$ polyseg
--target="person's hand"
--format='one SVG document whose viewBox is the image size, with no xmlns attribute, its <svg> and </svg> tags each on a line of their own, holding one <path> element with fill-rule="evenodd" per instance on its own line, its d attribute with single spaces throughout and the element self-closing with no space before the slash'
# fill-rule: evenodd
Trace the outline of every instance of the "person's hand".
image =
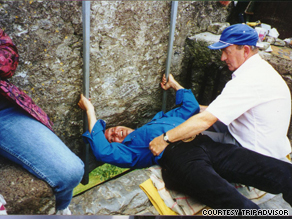
<svg viewBox="0 0 292 219">
<path fill-rule="evenodd" d="M 149 148 L 153 155 L 156 156 L 157 156 L 167 147 L 168 143 L 164 141 L 163 136 L 164 135 L 161 135 L 157 137 L 152 140 L 149 144 Z"/>
<path fill-rule="evenodd" d="M 165 90 L 169 90 L 167 89 L 172 88 L 177 91 L 178 90 L 183 88 L 174 78 L 172 74 L 169 74 L 168 81 L 167 80 L 165 76 L 165 75 L 164 73 L 162 80 L 160 84 L 161 84 L 161 87 Z"/>
<path fill-rule="evenodd" d="M 161 86 L 164 90 L 168 90 L 169 88 L 173 87 L 173 83 L 174 79 L 171 73 L 168 78 L 168 82 L 164 73 L 162 80 L 160 84 L 161 84 Z"/>
<path fill-rule="evenodd" d="M 94 107 L 90 101 L 90 100 L 86 98 L 82 93 L 80 96 L 80 101 L 79 99 L 78 105 L 82 110 L 89 111 L 94 111 Z"/>
<path fill-rule="evenodd" d="M 162 88 L 165 90 L 168 90 L 171 86 L 169 82 L 169 80 L 168 82 L 164 73 L 163 76 L 161 83 L 160 83 Z"/>
<path fill-rule="evenodd" d="M 88 122 L 88 128 L 90 133 L 91 133 L 94 126 L 97 120 L 96 117 L 94 109 L 94 107 L 90 101 L 90 99 L 87 99 L 82 93 L 80 96 L 80 101 L 79 99 L 78 105 L 82 110 L 86 111 Z"/>
</svg>

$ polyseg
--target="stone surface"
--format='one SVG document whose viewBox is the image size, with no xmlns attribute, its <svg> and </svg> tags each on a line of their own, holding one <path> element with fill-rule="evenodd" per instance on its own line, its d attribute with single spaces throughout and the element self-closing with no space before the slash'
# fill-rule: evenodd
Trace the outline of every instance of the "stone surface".
<svg viewBox="0 0 292 219">
<path fill-rule="evenodd" d="M 161 108 L 162 91 L 159 87 L 159 82 L 164 72 L 167 52 L 171 6 L 170 1 L 91 1 L 90 90 L 90 95 L 94 104 L 97 117 L 105 119 L 108 125 L 124 125 L 135 128 L 149 121 Z M 54 122 L 56 133 L 77 155 L 81 154 L 83 144 L 81 139 L 82 129 L 82 112 L 77 106 L 79 95 L 82 91 L 82 1 L 4 1 L 0 0 L 0 27 L 6 30 L 18 47 L 20 55 L 20 62 L 15 75 L 11 81 L 23 89 L 47 112 Z M 224 67 L 218 58 L 219 54 L 212 53 L 186 44 L 186 39 L 198 33 L 205 32 L 212 23 L 225 22 L 233 6 L 224 7 L 217 1 L 183 1 L 178 3 L 178 10 L 172 59 L 171 71 L 184 86 L 189 86 L 202 101 L 209 102 L 220 88 L 226 78 L 221 76 L 221 70 L 225 71 Z M 264 58 L 274 66 L 284 78 L 291 89 L 292 85 L 291 71 L 292 63 L 269 54 L 263 54 Z M 202 82 L 211 79 L 212 83 L 217 80 L 214 76 L 202 74 L 206 71 L 215 70 L 220 81 L 220 86 L 215 89 L 213 93 L 205 93 L 210 83 L 202 88 Z M 15 171 L 12 167 L 3 179 L 6 186 L 2 186 L 1 194 L 11 190 L 8 186 L 10 172 Z M 168 100 L 168 109 L 174 105 L 174 94 L 170 93 Z M 202 56 L 197 56 L 190 61 L 190 57 L 194 57 L 189 51 L 193 48 L 199 49 L 192 52 Z M 109 210 L 95 209 L 87 213 L 109 212 Z M 15 197 L 22 192 L 21 188 L 15 188 Z M 14 212 L 24 214 L 24 209 L 19 209 Z M 12 175 L 11 181 L 16 181 L 17 175 Z M 3 167 L 0 171 L 1 175 L 7 169 Z M 80 212 L 88 212 L 80 207 Z M 88 204 L 84 199 L 78 201 Z M 24 170 L 20 170 L 19 175 L 23 174 Z M 200 42 L 198 46 L 207 45 Z M 201 79 L 196 81 L 197 74 Z M 288 138 L 292 138 L 291 131 Z M 26 190 L 26 196 L 30 190 Z"/>
<path fill-rule="evenodd" d="M 171 5 L 171 1 L 91 1 L 90 74 L 90 94 L 98 118 L 105 119 L 109 125 L 124 125 L 135 128 L 148 121 L 161 109 L 162 89 L 158 86 L 165 69 L 169 32 Z M 81 137 L 83 130 L 82 112 L 77 105 L 82 88 L 82 62 L 83 55 L 82 42 L 82 1 L 45 1 L 41 0 L 33 1 L 24 0 L 14 1 L 0 0 L 0 25 L 9 35 L 19 50 L 20 60 L 16 73 L 10 81 L 21 88 L 32 97 L 35 102 L 45 110 L 53 121 L 55 132 L 73 152 L 81 156 L 83 145 Z M 206 30 L 210 23 L 225 21 L 232 7 L 224 7 L 218 2 L 204 2 L 186 1 L 178 3 L 178 13 L 177 17 L 171 71 L 176 76 L 180 75 L 186 37 L 195 33 Z M 10 191 L 7 183 L 3 182 L 1 194 Z M 13 209 L 7 206 L 9 210 L 19 214 L 27 213 L 22 209 Z M 173 95 L 169 97 L 168 108 L 173 106 L 174 100 Z M 15 188 L 14 193 L 16 197 L 21 188 Z M 0 176 L 7 169 L 3 167 L 0 171 Z M 9 182 L 8 174 L 2 180 Z M 24 189 L 26 196 L 29 190 Z M 18 169 L 23 174 L 24 170 Z M 10 201 L 8 205 L 14 205 Z M 40 213 L 36 210 L 34 214 Z M 29 179 L 34 179 L 31 175 Z"/>
<path fill-rule="evenodd" d="M 35 177 L 21 167 L 15 164 L 1 158 L 0 163 L 0 194 L 2 194 L 5 199 L 7 203 L 6 207 L 8 214 L 49 214 L 51 209 L 55 207 L 55 200 L 52 189 L 48 184 L 41 180 Z"/>
<path fill-rule="evenodd" d="M 90 50 L 90 94 L 98 118 L 105 119 L 109 125 L 124 125 L 136 128 L 150 119 L 161 109 L 162 90 L 159 86 L 160 79 L 165 71 L 169 32 L 171 5 L 171 1 L 91 1 Z M 77 104 L 82 88 L 83 75 L 82 70 L 82 1 L 0 1 L 0 27 L 5 29 L 18 47 L 20 55 L 20 63 L 12 81 L 28 93 L 52 118 L 57 135 L 77 154 L 81 153 L 83 143 L 81 139 L 82 127 L 82 113 Z M 178 3 L 178 13 L 177 17 L 171 71 L 174 75 L 180 75 L 182 60 L 184 56 L 184 46 L 186 37 L 202 31 L 206 31 L 211 22 L 225 22 L 232 6 L 224 7 L 218 2 L 202 1 L 184 1 Z M 170 96 L 169 101 L 169 107 L 173 106 L 174 102 Z"/>
<path fill-rule="evenodd" d="M 183 63 L 182 74 L 188 75 L 186 76 L 187 82 L 186 87 L 192 90 L 197 99 L 199 103 L 203 105 L 207 105 L 211 103 L 221 92 L 227 81 L 231 79 L 231 73 L 223 62 L 220 61 L 221 53 L 217 50 L 211 50 L 206 47 L 219 39 L 219 35 L 215 35 L 207 32 L 204 32 L 191 37 L 186 40 L 185 53 L 185 58 Z"/>
<path fill-rule="evenodd" d="M 149 214 L 154 215 L 159 213 L 156 210 L 152 205 L 145 193 L 140 189 L 139 185 L 150 178 L 148 174 L 145 170 L 135 170 L 131 172 L 118 178 L 105 183 L 98 186 L 78 196 L 74 197 L 69 207 L 74 215 L 128 215 L 145 214 Z"/>
<path fill-rule="evenodd" d="M 215 34 L 220 35 L 223 31 L 223 30 L 229 26 L 231 25 L 227 22 L 224 23 L 213 23 L 208 27 L 207 31 L 212 33 Z"/>
<path fill-rule="evenodd" d="M 283 199 L 282 194 L 279 194 L 274 197 L 265 201 L 259 205 L 261 209 L 287 209 L 289 211 L 289 215 L 292 215 L 292 207 Z"/>
<path fill-rule="evenodd" d="M 118 178 L 100 185 L 76 197 L 74 197 L 69 207 L 74 215 L 141 215 L 145 216 L 150 215 L 160 215 L 148 199 L 144 192 L 140 189 L 139 185 L 148 179 L 149 179 L 149 174 L 146 169 L 141 169 L 126 174 Z M 289 215 L 292 215 L 292 207 L 288 203 L 284 201 L 281 194 L 275 196 L 267 193 L 263 198 L 254 201 L 262 209 L 286 209 L 289 211 Z"/>
</svg>

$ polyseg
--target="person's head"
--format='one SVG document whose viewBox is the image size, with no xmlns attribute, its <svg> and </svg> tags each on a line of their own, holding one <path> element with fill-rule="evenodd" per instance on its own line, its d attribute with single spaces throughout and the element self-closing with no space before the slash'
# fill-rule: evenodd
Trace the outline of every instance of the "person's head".
<svg viewBox="0 0 292 219">
<path fill-rule="evenodd" d="M 13 43 L 10 37 L 1 29 L 0 30 L 0 78 L 9 78 L 13 76 L 18 65 L 19 58 L 18 51 L 16 47 Z"/>
<path fill-rule="evenodd" d="M 228 27 L 222 32 L 219 42 L 217 42 L 209 46 L 208 48 L 215 50 L 221 49 L 222 53 L 221 60 L 226 62 L 228 66 L 229 70 L 233 71 L 240 67 L 244 62 L 258 51 L 256 46 L 258 39 L 258 35 L 256 31 L 252 28 L 245 24 L 236 24 Z"/>
<path fill-rule="evenodd" d="M 122 143 L 124 139 L 125 139 L 127 135 L 134 131 L 133 129 L 123 126 L 115 126 L 117 127 L 112 127 L 105 130 L 105 134 L 104 132 L 106 138 L 110 143 L 115 142 L 117 142 Z"/>
</svg>

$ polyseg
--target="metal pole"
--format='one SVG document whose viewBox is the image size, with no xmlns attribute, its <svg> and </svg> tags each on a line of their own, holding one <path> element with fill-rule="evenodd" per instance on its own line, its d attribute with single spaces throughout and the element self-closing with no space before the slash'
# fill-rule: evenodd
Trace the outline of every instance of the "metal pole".
<svg viewBox="0 0 292 219">
<path fill-rule="evenodd" d="M 87 98 L 89 98 L 89 74 L 90 52 L 90 1 L 82 1 L 82 10 L 83 32 L 83 95 Z M 89 180 L 89 144 L 85 144 L 83 154 L 83 161 L 85 166 L 83 179 L 82 179 L 81 183 L 85 185 L 86 184 L 88 184 Z M 84 110 L 83 117 L 83 131 L 85 132 L 88 128 L 88 122 L 86 113 Z"/>
<path fill-rule="evenodd" d="M 177 13 L 178 1 L 172 1 L 171 18 L 170 27 L 169 38 L 168 51 L 167 55 L 166 68 L 165 75 L 167 80 L 168 80 L 170 67 L 171 63 L 172 54 L 174 35 L 175 28 Z M 166 111 L 167 93 L 164 89 L 163 94 L 162 107 L 162 111 L 164 112 Z"/>
</svg>

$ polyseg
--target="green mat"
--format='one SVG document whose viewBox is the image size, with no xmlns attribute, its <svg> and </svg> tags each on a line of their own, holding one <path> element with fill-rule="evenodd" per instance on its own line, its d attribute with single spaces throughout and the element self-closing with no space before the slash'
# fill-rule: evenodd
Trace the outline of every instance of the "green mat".
<svg viewBox="0 0 292 219">
<path fill-rule="evenodd" d="M 120 168 L 109 164 L 105 164 L 95 169 L 90 173 L 89 174 L 89 183 L 85 185 L 81 184 L 81 183 L 76 187 L 74 188 L 73 192 L 73 196 L 74 196 L 78 195 L 104 182 L 129 170 L 128 168 Z"/>
</svg>

